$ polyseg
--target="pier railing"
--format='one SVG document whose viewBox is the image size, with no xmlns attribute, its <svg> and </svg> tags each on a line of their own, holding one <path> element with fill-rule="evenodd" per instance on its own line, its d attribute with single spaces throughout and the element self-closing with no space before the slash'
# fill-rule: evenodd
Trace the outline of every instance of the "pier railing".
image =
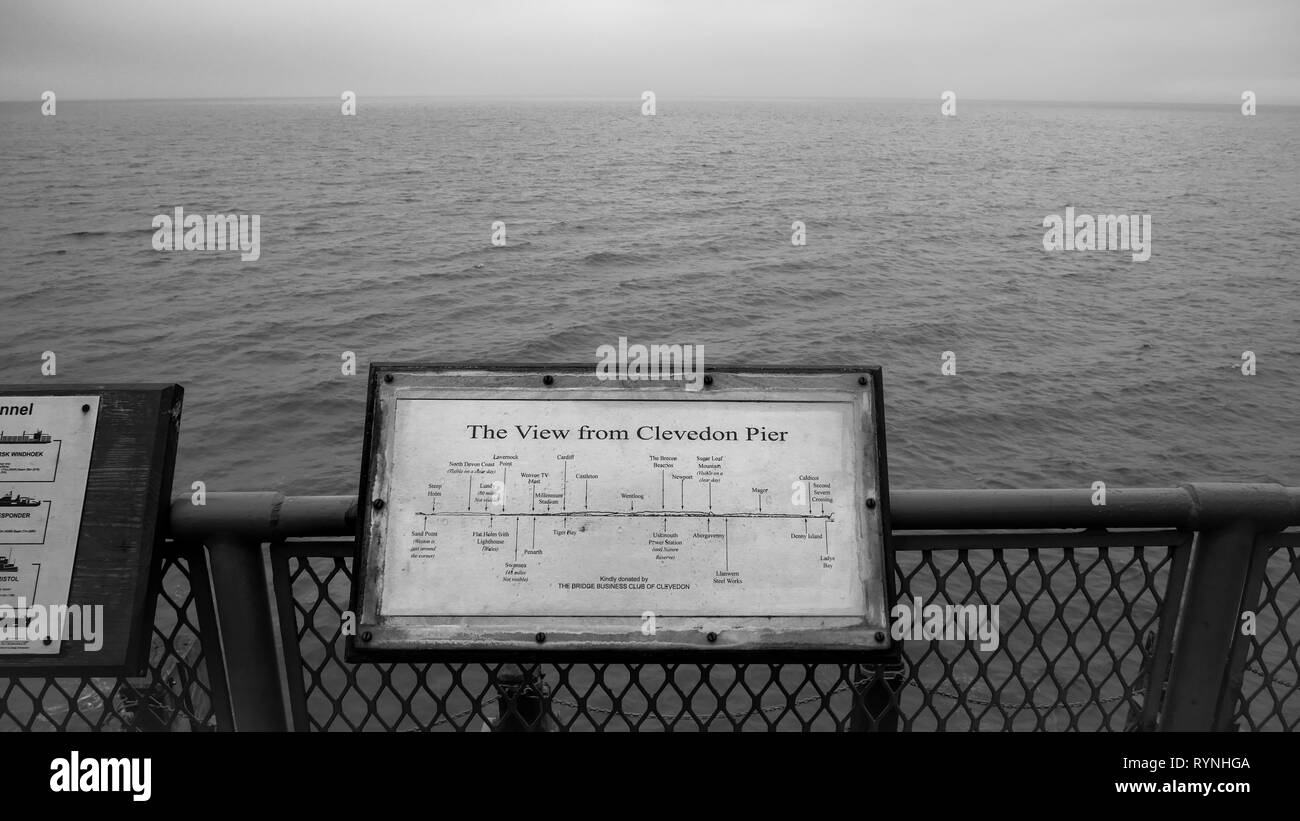
<svg viewBox="0 0 1300 821">
<path fill-rule="evenodd" d="M 342 658 L 355 528 L 355 497 L 285 497 L 276 493 L 209 493 L 204 507 L 180 497 L 172 506 L 170 539 L 163 563 L 149 674 L 139 679 L 0 678 L 0 730 L 565 730 L 1296 730 L 1300 721 L 1300 530 L 1300 488 L 1265 485 L 1194 484 L 1172 489 L 1108 490 L 1106 505 L 1093 505 L 1089 490 L 893 491 L 891 498 L 898 603 L 998 605 L 1000 615 L 997 647 L 983 650 L 973 641 L 906 641 L 902 669 L 758 659 L 750 663 L 537 663 L 519 659 L 463 664 L 349 664 Z"/>
</svg>

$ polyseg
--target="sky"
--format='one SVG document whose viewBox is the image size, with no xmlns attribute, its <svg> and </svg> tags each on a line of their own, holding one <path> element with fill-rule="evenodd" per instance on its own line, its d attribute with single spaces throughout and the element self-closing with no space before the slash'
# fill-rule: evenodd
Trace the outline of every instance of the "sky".
<svg viewBox="0 0 1300 821">
<path fill-rule="evenodd" d="M 182 3 L 175 0 L 0 0 L 0 100 L 39 100 L 43 90 L 54 90 L 60 100 L 169 98 L 338 97 L 344 89 L 365 96 L 631 97 L 652 89 L 658 97 L 846 97 L 936 99 L 948 89 L 969 100 L 1239 103 L 1243 90 L 1255 91 L 1259 104 L 1300 104 L 1300 0 L 825 0 L 251 0 Z"/>
</svg>

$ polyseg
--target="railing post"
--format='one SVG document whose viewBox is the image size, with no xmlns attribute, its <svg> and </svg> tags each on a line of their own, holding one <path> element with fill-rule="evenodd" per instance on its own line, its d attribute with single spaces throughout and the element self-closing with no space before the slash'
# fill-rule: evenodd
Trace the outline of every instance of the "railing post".
<svg viewBox="0 0 1300 821">
<path fill-rule="evenodd" d="M 1253 637 L 1244 635 L 1239 631 L 1243 624 L 1240 612 L 1233 637 L 1234 641 L 1231 656 L 1228 663 L 1227 679 L 1221 697 L 1216 729 L 1231 730 L 1238 729 L 1233 720 L 1238 700 L 1242 694 L 1245 671 Z M 1246 610 L 1253 610 L 1258 607 L 1271 551 L 1264 534 L 1256 534 L 1252 557 L 1241 604 L 1242 614 Z"/>
<path fill-rule="evenodd" d="M 1207 484 L 1184 486 L 1194 500 L 1193 519 L 1198 529 L 1177 629 L 1172 663 L 1159 729 L 1169 731 L 1198 731 L 1227 729 L 1231 719 L 1220 706 L 1231 701 L 1227 689 L 1233 686 L 1232 655 L 1243 606 L 1252 606 L 1259 590 L 1249 590 L 1258 533 L 1283 527 L 1294 516 L 1294 501 L 1286 489 L 1275 485 L 1239 485 Z"/>
<path fill-rule="evenodd" d="M 288 730 L 281 687 L 279 658 L 276 648 L 261 542 L 251 538 L 220 534 L 206 537 L 216 609 L 235 731 L 283 731 Z"/>
<path fill-rule="evenodd" d="M 286 497 L 277 492 L 218 492 L 207 494 L 205 504 L 193 504 L 189 496 L 176 496 L 171 506 L 170 531 L 172 538 L 206 546 L 220 643 L 216 650 L 223 658 L 234 730 L 288 730 L 281 679 L 282 662 L 277 647 L 262 544 L 293 536 L 342 536 L 354 533 L 356 498 L 342 496 Z"/>
<path fill-rule="evenodd" d="M 498 724 L 492 729 L 496 732 L 547 732 L 551 731 L 550 710 L 550 691 L 543 681 L 544 677 L 535 667 L 526 669 L 516 664 L 504 664 L 494 676 L 494 684 L 497 691 L 498 707 Z"/>
<path fill-rule="evenodd" d="M 855 695 L 849 728 L 850 732 L 898 732 L 899 709 L 904 681 L 902 660 L 898 659 L 887 663 L 856 666 L 857 677 L 853 684 Z"/>
</svg>

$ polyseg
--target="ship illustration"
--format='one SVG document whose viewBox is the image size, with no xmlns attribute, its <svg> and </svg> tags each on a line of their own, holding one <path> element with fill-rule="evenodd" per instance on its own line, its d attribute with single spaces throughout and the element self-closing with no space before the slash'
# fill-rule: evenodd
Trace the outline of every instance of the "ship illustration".
<svg viewBox="0 0 1300 821">
<path fill-rule="evenodd" d="M 19 495 L 15 495 L 13 491 L 9 491 L 0 497 L 0 507 L 38 507 L 41 503 L 40 501 L 32 498 Z"/>
<path fill-rule="evenodd" d="M 17 572 L 18 569 L 17 565 L 12 563 L 10 559 L 0 558 L 0 573 L 11 572 Z"/>
<path fill-rule="evenodd" d="M 51 435 L 47 434 L 40 430 L 30 434 L 25 431 L 20 435 L 6 434 L 0 429 L 0 444 L 43 444 L 51 442 Z"/>
</svg>

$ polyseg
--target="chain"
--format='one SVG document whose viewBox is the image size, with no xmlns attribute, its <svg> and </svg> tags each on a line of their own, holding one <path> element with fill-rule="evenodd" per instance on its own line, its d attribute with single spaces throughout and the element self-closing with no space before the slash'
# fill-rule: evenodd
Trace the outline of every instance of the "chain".
<svg viewBox="0 0 1300 821">
<path fill-rule="evenodd" d="M 475 706 L 470 707 L 453 714 L 449 714 L 433 722 L 428 726 L 431 728 L 441 725 L 483 709 L 499 699 L 497 696 L 492 696 Z"/>
<path fill-rule="evenodd" d="M 996 698 L 985 698 L 938 689 L 932 691 L 933 695 L 957 701 L 985 705 L 997 705 L 1005 710 L 1019 710 L 1031 707 L 1038 710 L 1051 710 L 1063 707 L 1075 709 L 1114 702 L 1145 694 L 1145 688 L 1137 688 L 1130 691 L 1101 699 L 1068 702 L 1062 701 L 1046 704 L 1030 701 L 1026 701 L 1016 704 L 1006 704 Z M 592 713 L 619 714 L 632 721 L 652 714 L 649 710 L 636 713 L 629 713 L 591 704 L 583 705 L 558 697 L 552 697 L 551 702 L 582 712 Z M 790 704 L 775 704 L 760 709 L 766 713 L 789 710 L 817 701 L 826 701 L 846 688 L 847 684 L 840 684 L 825 694 L 809 696 Z M 436 720 L 429 725 L 429 729 L 448 723 L 480 711 L 500 699 L 496 696 L 492 696 L 478 704 Z M 1246 671 L 1262 678 L 1270 678 L 1266 671 L 1248 667 Z M 1278 678 L 1270 679 L 1290 688 L 1294 683 Z M 179 714 L 190 715 L 186 710 L 178 709 Z"/>
<path fill-rule="evenodd" d="M 995 704 L 1006 710 L 1018 710 L 1030 707 L 1040 710 L 1052 710 L 1060 707 L 1079 708 L 1108 703 L 1125 699 L 1145 693 L 1144 687 L 1109 697 L 1098 699 L 1073 702 L 1060 701 L 1049 704 L 1040 704 L 1036 702 L 1028 701 L 1013 705 L 1005 704 L 996 698 L 984 699 L 968 695 L 962 695 L 938 689 L 934 690 L 934 695 L 941 696 L 957 701 L 965 701 L 983 705 Z"/>
<path fill-rule="evenodd" d="M 1295 688 L 1297 686 L 1295 682 L 1271 675 L 1261 665 L 1258 670 L 1252 667 L 1247 667 L 1245 671 L 1266 680 L 1272 683 L 1279 684 L 1285 687 Z"/>
</svg>

